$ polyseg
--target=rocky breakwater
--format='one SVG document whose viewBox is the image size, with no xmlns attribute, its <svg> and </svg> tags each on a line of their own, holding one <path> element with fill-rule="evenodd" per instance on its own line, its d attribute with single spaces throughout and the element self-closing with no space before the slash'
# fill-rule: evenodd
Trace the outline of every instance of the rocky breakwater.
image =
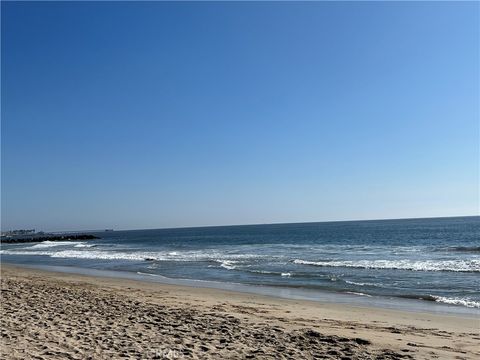
<svg viewBox="0 0 480 360">
<path fill-rule="evenodd" d="M 90 234 L 64 234 L 62 235 L 47 235 L 37 236 L 33 235 L 28 237 L 2 237 L 0 241 L 2 244 L 23 243 L 33 242 L 52 241 L 77 241 L 82 240 L 80 241 L 99 239 L 101 238 Z"/>
</svg>

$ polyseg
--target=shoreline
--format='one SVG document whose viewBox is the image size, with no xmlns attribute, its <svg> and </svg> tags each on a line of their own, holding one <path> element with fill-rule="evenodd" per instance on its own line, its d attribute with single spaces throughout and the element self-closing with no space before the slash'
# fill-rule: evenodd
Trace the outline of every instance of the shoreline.
<svg viewBox="0 0 480 360">
<path fill-rule="evenodd" d="M 480 356 L 478 348 L 480 317 L 415 312 L 293 299 L 286 299 L 264 295 L 201 287 L 195 287 L 127 279 L 91 276 L 34 269 L 1 263 L 2 289 L 2 327 L 7 335 L 2 334 L 3 359 L 21 358 L 26 354 L 41 354 L 40 346 L 48 346 L 46 351 L 71 352 L 74 347 L 83 356 L 81 344 L 87 352 L 95 343 L 95 358 L 101 358 L 113 351 L 117 355 L 126 348 L 143 355 L 155 343 L 166 345 L 160 351 L 175 351 L 179 358 L 247 358 L 251 355 L 257 358 L 272 358 L 281 353 L 295 357 L 314 358 L 314 352 L 335 358 L 346 356 L 353 358 L 381 357 L 394 359 L 407 358 L 454 358 L 474 359 Z M 114 342 L 117 337 L 127 341 L 103 347 L 97 344 L 104 321 L 111 323 L 108 327 Z M 104 308 L 93 317 L 88 317 L 89 312 L 98 312 L 98 298 L 113 303 L 120 313 L 112 314 L 111 306 Z M 27 339 L 33 328 L 43 336 L 53 332 L 57 334 L 56 340 L 41 341 L 39 336 Z M 153 314 L 161 309 L 169 319 L 143 320 L 143 312 Z M 76 337 L 69 346 L 59 343 L 60 339 L 70 337 L 75 331 Z M 15 308 L 14 303 L 18 302 L 30 305 L 25 309 Z M 142 329 L 131 334 L 122 333 L 126 328 Z M 269 334 L 272 341 L 257 339 L 262 334 Z M 76 313 L 75 308 L 85 306 L 88 312 Z M 26 318 L 23 331 L 18 318 Z M 204 329 L 200 328 L 207 318 L 210 325 Z M 71 307 L 73 315 L 62 316 Z M 116 317 L 136 314 L 126 318 L 121 321 Z M 303 342 L 312 343 L 310 347 L 302 347 Z M 224 337 L 222 330 L 233 336 Z M 263 353 L 253 353 L 259 347 Z M 43 313 L 44 308 L 50 309 L 48 313 Z M 88 331 L 80 331 L 87 325 Z M 46 323 L 46 328 L 38 326 Z M 178 327 L 186 327 L 181 332 Z M 129 342 L 135 345 L 130 349 Z M 150 336 L 148 343 L 144 338 Z"/>
<path fill-rule="evenodd" d="M 348 306 L 397 310 L 415 313 L 426 313 L 467 317 L 472 316 L 480 317 L 480 309 L 466 306 L 449 304 L 430 300 L 401 297 L 390 297 L 344 292 L 338 292 L 305 288 L 272 286 L 203 280 L 179 278 L 171 278 L 156 274 L 130 272 L 118 270 L 103 270 L 71 266 L 30 264 L 25 264 L 10 262 L 3 262 L 3 264 L 28 269 L 35 269 L 43 271 L 118 279 L 128 279 L 134 281 L 197 288 L 215 289 L 240 293 L 265 296 L 279 299 L 302 300 L 316 302 L 324 305 L 333 303 Z"/>
</svg>

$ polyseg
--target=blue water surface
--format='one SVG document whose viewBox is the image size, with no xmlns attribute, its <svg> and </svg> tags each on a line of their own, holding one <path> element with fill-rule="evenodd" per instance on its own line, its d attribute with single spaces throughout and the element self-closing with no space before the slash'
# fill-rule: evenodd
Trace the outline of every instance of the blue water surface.
<svg viewBox="0 0 480 360">
<path fill-rule="evenodd" d="M 28 243 L 2 245 L 2 261 L 34 265 L 50 265 L 155 275 L 176 279 L 188 279 L 296 289 L 306 289 L 334 293 L 347 293 L 365 297 L 410 298 L 472 308 L 480 308 L 480 217 L 334 222 L 212 227 L 102 232 L 96 233 L 102 239 L 90 241 Z"/>
</svg>

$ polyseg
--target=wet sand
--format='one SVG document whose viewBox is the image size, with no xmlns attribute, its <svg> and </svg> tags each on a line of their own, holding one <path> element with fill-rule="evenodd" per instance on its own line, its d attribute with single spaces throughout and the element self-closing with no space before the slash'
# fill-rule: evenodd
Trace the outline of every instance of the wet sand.
<svg viewBox="0 0 480 360">
<path fill-rule="evenodd" d="M 283 299 L 222 290 L 190 287 L 26 269 L 11 265 L 1 265 L 1 359 L 147 359 L 152 358 L 183 359 L 280 359 L 284 358 L 301 359 L 471 359 L 480 358 L 480 318 L 431 314 Z"/>
</svg>

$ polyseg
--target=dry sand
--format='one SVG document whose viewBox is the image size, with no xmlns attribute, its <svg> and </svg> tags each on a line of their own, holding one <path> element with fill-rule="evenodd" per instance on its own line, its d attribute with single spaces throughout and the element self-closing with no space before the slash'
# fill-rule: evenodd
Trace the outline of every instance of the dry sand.
<svg viewBox="0 0 480 360">
<path fill-rule="evenodd" d="M 312 359 L 316 358 L 343 359 L 480 359 L 480 318 L 428 314 L 283 299 L 221 290 L 168 285 L 128 280 L 85 276 L 28 269 L 3 264 L 1 276 L 1 359 L 119 359 L 123 358 L 146 359 L 150 358 L 239 359 L 247 358 L 262 359 Z"/>
</svg>

